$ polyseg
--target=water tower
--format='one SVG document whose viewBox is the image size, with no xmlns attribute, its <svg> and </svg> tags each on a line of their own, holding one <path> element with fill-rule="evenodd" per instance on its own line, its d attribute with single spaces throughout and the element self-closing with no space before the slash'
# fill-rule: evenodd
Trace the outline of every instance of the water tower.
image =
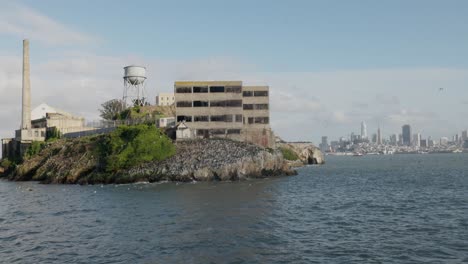
<svg viewBox="0 0 468 264">
<path fill-rule="evenodd" d="M 146 73 L 146 68 L 141 66 L 136 66 L 132 65 L 124 67 L 124 86 L 123 97 L 122 101 L 126 107 L 131 106 L 138 105 L 142 106 L 146 104 L 146 93 L 145 89 Z"/>
</svg>

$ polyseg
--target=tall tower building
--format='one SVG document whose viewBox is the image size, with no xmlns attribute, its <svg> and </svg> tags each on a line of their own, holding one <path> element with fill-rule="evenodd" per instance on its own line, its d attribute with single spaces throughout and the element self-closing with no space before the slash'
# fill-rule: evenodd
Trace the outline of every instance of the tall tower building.
<svg viewBox="0 0 468 264">
<path fill-rule="evenodd" d="M 419 133 L 417 133 L 413 135 L 413 140 L 412 145 L 416 147 L 420 147 L 421 145 L 421 134 Z"/>
<path fill-rule="evenodd" d="M 361 139 L 364 140 L 368 138 L 367 131 L 367 127 L 365 122 L 363 120 L 361 123 Z"/>
<path fill-rule="evenodd" d="M 411 130 L 411 126 L 407 124 L 402 126 L 402 133 L 403 145 L 410 146 L 411 144 L 411 134 L 412 136 Z"/>
<path fill-rule="evenodd" d="M 380 127 L 379 125 L 377 132 L 377 144 L 381 145 L 382 143 L 382 139 Z"/>
<path fill-rule="evenodd" d="M 25 39 L 23 42 L 23 61 L 22 96 L 22 115 L 21 130 L 26 130 L 30 131 L 31 127 L 31 98 L 30 75 L 29 51 L 29 40 Z"/>
<path fill-rule="evenodd" d="M 467 130 L 463 130 L 465 131 L 462 131 L 461 137 L 462 141 L 468 140 L 468 131 Z"/>
</svg>

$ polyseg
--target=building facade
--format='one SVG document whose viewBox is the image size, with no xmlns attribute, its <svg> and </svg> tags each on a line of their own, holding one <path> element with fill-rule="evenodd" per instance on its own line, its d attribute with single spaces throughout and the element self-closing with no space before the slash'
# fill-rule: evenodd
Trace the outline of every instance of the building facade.
<svg viewBox="0 0 468 264">
<path fill-rule="evenodd" d="M 410 146 L 411 144 L 411 135 L 412 137 L 411 130 L 411 126 L 409 125 L 403 125 L 402 128 L 402 141 L 403 145 Z"/>
<path fill-rule="evenodd" d="M 243 86 L 242 81 L 181 81 L 175 83 L 174 88 L 176 112 L 176 123 L 183 122 L 192 132 L 194 138 L 209 138 L 218 137 L 250 142 L 264 146 L 271 146 L 275 144 L 274 136 L 270 128 L 269 105 L 269 86 Z"/>
<path fill-rule="evenodd" d="M 174 104 L 175 100 L 175 98 L 174 93 L 159 93 L 156 97 L 156 105 L 159 106 L 169 106 Z"/>
</svg>

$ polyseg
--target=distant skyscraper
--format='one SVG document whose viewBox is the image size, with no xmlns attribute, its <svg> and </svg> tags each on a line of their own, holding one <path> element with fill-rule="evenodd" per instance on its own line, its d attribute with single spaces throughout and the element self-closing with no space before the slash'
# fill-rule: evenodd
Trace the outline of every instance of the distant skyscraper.
<svg viewBox="0 0 468 264">
<path fill-rule="evenodd" d="M 382 143 L 382 139 L 380 127 L 379 125 L 377 132 L 377 144 L 381 145 Z"/>
<path fill-rule="evenodd" d="M 372 134 L 372 143 L 377 143 L 377 134 Z"/>
<path fill-rule="evenodd" d="M 396 146 L 397 144 L 397 139 L 398 141 L 397 136 L 398 135 L 394 134 L 390 136 L 390 144 Z"/>
<path fill-rule="evenodd" d="M 328 137 L 326 136 L 322 136 L 322 141 L 320 145 L 320 150 L 321 148 L 322 152 L 325 152 L 329 150 L 328 139 Z"/>
<path fill-rule="evenodd" d="M 363 120 L 361 123 L 361 139 L 364 140 L 368 138 L 367 133 L 367 127 L 365 122 Z"/>
<path fill-rule="evenodd" d="M 413 142 L 412 140 L 413 146 L 418 147 L 420 147 L 421 135 L 420 133 L 416 133 L 418 134 L 414 134 L 413 137 Z"/>
<path fill-rule="evenodd" d="M 411 144 L 411 126 L 407 124 L 402 126 L 402 133 L 403 145 L 410 146 Z"/>
<path fill-rule="evenodd" d="M 462 136 L 461 137 L 463 141 L 468 140 L 468 130 L 464 130 L 463 132 L 462 130 Z"/>
</svg>

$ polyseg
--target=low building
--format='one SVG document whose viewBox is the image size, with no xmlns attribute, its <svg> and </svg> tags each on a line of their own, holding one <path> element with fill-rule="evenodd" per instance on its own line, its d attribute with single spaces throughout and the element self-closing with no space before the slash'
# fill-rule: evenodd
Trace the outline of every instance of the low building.
<svg viewBox="0 0 468 264">
<path fill-rule="evenodd" d="M 159 93 L 156 97 L 156 105 L 159 106 L 169 106 L 174 104 L 175 100 L 175 98 L 174 93 Z"/>
<path fill-rule="evenodd" d="M 183 122 L 186 126 L 192 130 L 192 136 L 196 138 L 229 138 L 234 140 L 245 141 L 268 147 L 272 147 L 275 142 L 275 137 L 270 127 L 269 108 L 269 86 L 243 86 L 242 81 L 181 81 L 174 84 L 176 112 L 176 122 Z"/>
<path fill-rule="evenodd" d="M 160 118 L 158 122 L 158 127 L 163 128 L 168 127 L 175 126 L 176 122 L 175 121 L 175 117 L 167 117 L 163 118 Z"/>
</svg>

